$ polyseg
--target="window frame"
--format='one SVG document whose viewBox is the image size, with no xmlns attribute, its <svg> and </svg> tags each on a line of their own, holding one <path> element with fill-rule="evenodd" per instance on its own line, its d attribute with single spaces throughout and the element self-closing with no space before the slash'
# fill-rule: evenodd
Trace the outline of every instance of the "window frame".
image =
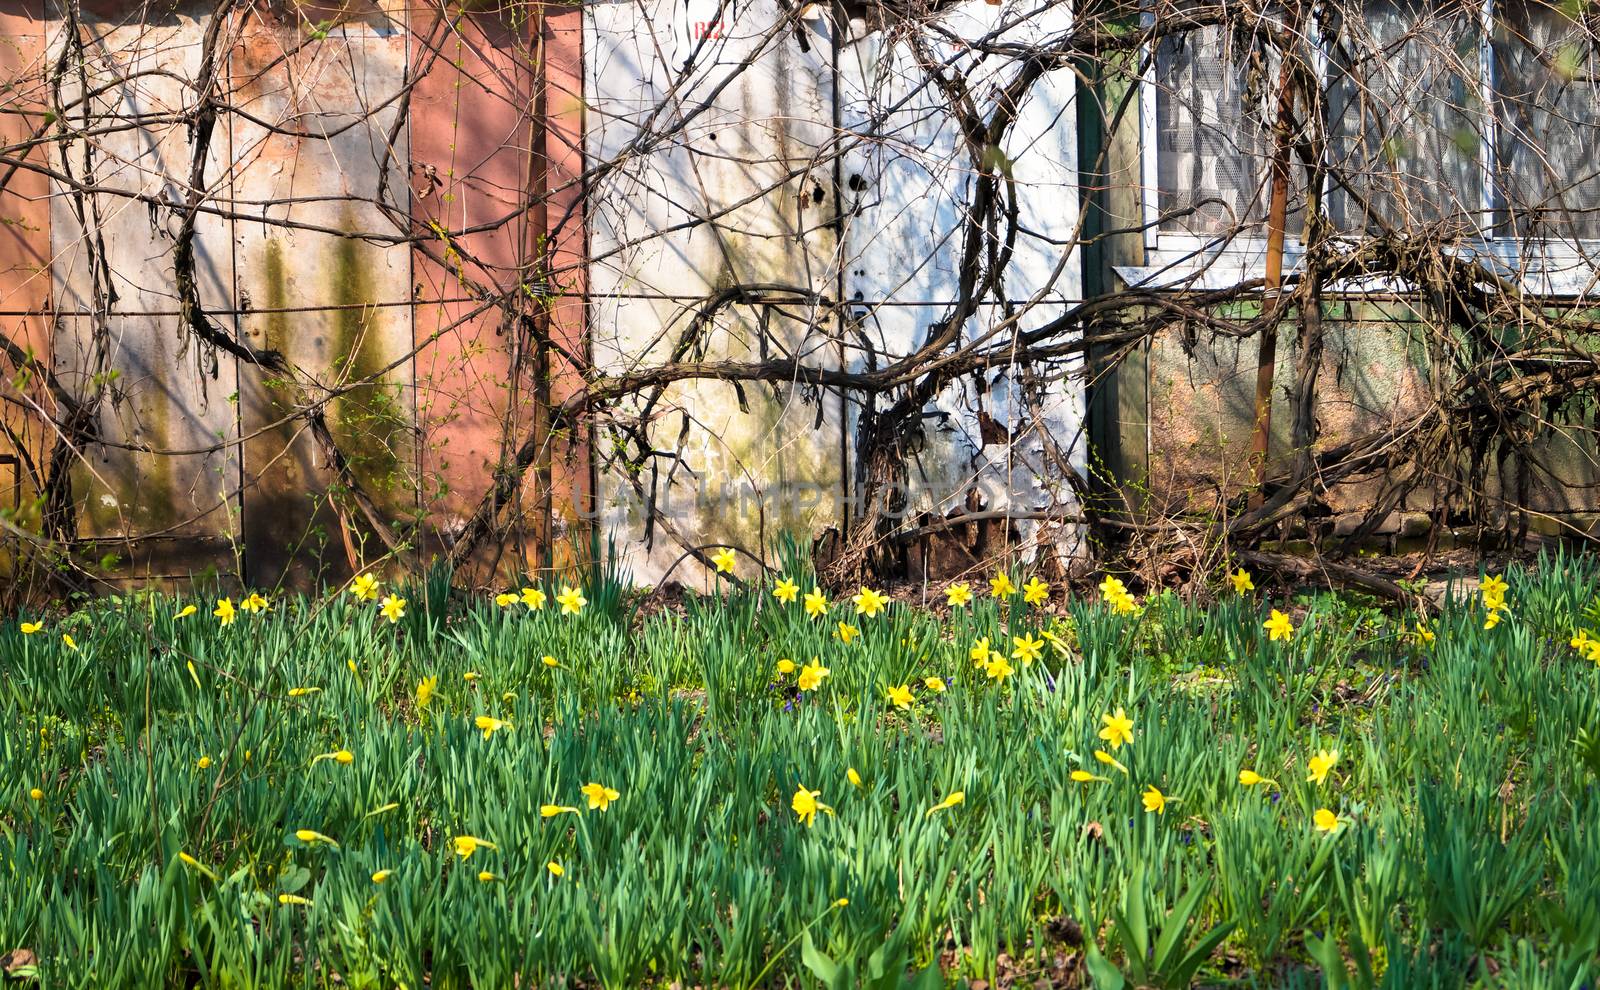
<svg viewBox="0 0 1600 990">
<path fill-rule="evenodd" d="M 1264 233 L 1242 233 L 1230 236 L 1160 229 L 1160 157 L 1157 101 L 1161 96 L 1156 55 L 1147 41 L 1139 47 L 1140 80 L 1139 107 L 1140 170 L 1143 235 L 1147 268 L 1172 270 L 1195 266 L 1217 266 L 1250 271 L 1265 264 L 1266 237 Z M 1497 216 L 1504 202 L 1496 176 L 1500 142 L 1499 113 L 1488 113 L 1477 159 L 1481 185 L 1477 222 L 1480 235 L 1462 246 L 1465 250 L 1493 257 L 1501 265 L 1536 276 L 1548 294 L 1563 294 L 1550 288 L 1548 273 L 1576 270 L 1587 276 L 1600 268 L 1600 238 L 1522 237 L 1497 230 Z M 1494 48 L 1497 0 L 1477 0 L 1478 40 L 1478 95 L 1484 106 L 1496 105 L 1498 77 Z M 1304 250 L 1296 230 L 1285 235 L 1285 268 L 1291 270 Z M 1319 39 L 1317 69 L 1324 88 L 1330 81 L 1331 52 Z M 1140 12 L 1140 26 L 1147 30 L 1155 24 L 1155 14 L 1147 3 Z M 1327 212 L 1327 187 L 1320 207 Z M 1313 33 L 1317 18 L 1310 19 Z"/>
</svg>

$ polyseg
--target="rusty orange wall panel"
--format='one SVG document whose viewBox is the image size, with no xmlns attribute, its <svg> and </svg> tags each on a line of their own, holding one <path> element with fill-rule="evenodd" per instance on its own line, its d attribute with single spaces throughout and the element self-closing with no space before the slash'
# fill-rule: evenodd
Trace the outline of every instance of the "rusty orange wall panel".
<svg viewBox="0 0 1600 990">
<path fill-rule="evenodd" d="M 589 359 L 587 290 L 587 233 L 584 182 L 584 14 L 581 7 L 550 7 L 544 22 L 546 68 L 542 101 L 546 122 L 543 150 L 547 158 L 545 218 L 549 234 L 554 290 L 549 332 L 562 350 L 582 364 L 575 367 L 558 352 L 551 356 L 551 402 L 560 403 L 582 387 Z M 589 521 L 594 517 L 591 457 L 586 424 L 577 423 L 564 428 L 558 423 L 552 441 L 551 465 L 553 558 L 558 567 L 587 561 L 591 545 Z"/>
<path fill-rule="evenodd" d="M 411 253 L 406 243 L 381 240 L 402 235 L 409 204 L 406 129 L 396 127 L 405 83 L 408 43 L 403 16 L 367 4 L 331 26 L 310 24 L 288 6 L 262 4 L 252 12 L 231 64 L 234 100 L 243 112 L 232 117 L 236 195 L 263 216 L 259 223 L 240 217 L 235 227 L 243 328 L 250 345 L 281 351 L 311 379 L 312 394 L 376 378 L 338 394 L 326 408 L 329 426 L 362 486 L 373 495 L 386 524 L 401 525 L 416 516 L 412 380 Z M 385 553 L 357 511 L 339 494 L 327 456 L 293 414 L 296 395 L 273 377 L 247 366 L 240 369 L 245 445 L 244 535 L 248 575 L 255 584 L 335 582 Z M 245 115 L 279 126 L 271 132 Z M 286 228 L 286 220 L 319 229 Z"/>
<path fill-rule="evenodd" d="M 410 108 L 411 210 L 420 227 L 438 232 L 414 250 L 417 413 L 420 430 L 421 498 L 426 510 L 430 554 L 449 544 L 490 486 L 497 465 L 510 456 L 532 421 L 528 406 L 532 382 L 526 357 L 527 334 L 505 316 L 500 296 L 523 308 L 532 303 L 522 289 L 537 238 L 524 204 L 533 155 L 533 53 L 529 15 L 464 14 L 453 8 L 450 14 L 413 12 L 411 64 L 415 81 Z M 496 560 L 508 576 L 521 569 L 522 554 L 489 549 L 479 558 Z M 485 228 L 457 236 L 449 232 Z"/>
<path fill-rule="evenodd" d="M 50 299 L 49 181 L 42 173 L 0 164 L 0 333 L 7 353 L 15 346 L 47 369 L 50 359 L 50 332 L 46 313 Z M 43 417 L 54 413 L 53 404 L 36 371 L 21 370 L 15 362 L 0 355 L 0 448 L 0 512 L 23 508 L 18 520 L 32 526 L 39 516 L 28 508 L 40 489 L 42 463 L 53 438 Z M 33 139 L 45 127 L 46 86 L 43 0 L 0 3 L 0 146 L 15 147 Z M 14 156 L 42 166 L 48 165 L 48 146 L 39 145 Z M 44 415 L 26 411 L 19 398 L 43 410 Z M 0 576 L 6 575 L 6 557 L 0 552 Z"/>
</svg>

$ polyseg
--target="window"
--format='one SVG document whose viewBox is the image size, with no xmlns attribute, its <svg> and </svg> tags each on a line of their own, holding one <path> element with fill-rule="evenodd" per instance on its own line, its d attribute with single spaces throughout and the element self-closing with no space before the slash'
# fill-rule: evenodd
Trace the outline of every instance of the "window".
<svg viewBox="0 0 1600 990">
<path fill-rule="evenodd" d="M 1535 0 L 1500 0 L 1493 49 L 1497 77 L 1495 89 L 1499 134 L 1495 175 L 1499 196 L 1497 220 L 1501 232 L 1514 237 L 1600 239 L 1600 63 L 1595 54 L 1600 38 L 1593 29 L 1567 16 L 1576 5 L 1555 6 Z"/>
<path fill-rule="evenodd" d="M 1230 229 L 1249 218 L 1264 215 L 1264 179 L 1269 146 L 1258 115 L 1248 114 L 1245 91 L 1231 39 L 1220 27 L 1207 27 L 1186 34 L 1169 36 L 1160 42 L 1156 60 L 1157 85 L 1156 114 L 1158 206 L 1163 216 L 1193 210 L 1190 215 L 1174 221 L 1185 229 L 1217 233 Z"/>
<path fill-rule="evenodd" d="M 1317 33 L 1330 162 L 1346 181 L 1325 191 L 1324 208 L 1336 228 L 1353 232 L 1437 222 L 1454 236 L 1528 239 L 1566 243 L 1600 237 L 1600 21 L 1586 25 L 1563 0 L 1364 0 L 1358 24 L 1347 12 L 1352 6 L 1319 8 L 1307 29 Z M 1265 237 L 1271 114 L 1265 107 L 1277 85 L 1277 72 L 1220 27 L 1207 27 L 1161 41 L 1144 87 L 1143 121 L 1150 133 L 1145 160 L 1147 220 L 1161 218 L 1157 234 L 1191 250 L 1195 238 L 1212 239 L 1236 231 L 1247 239 Z M 1292 200 L 1287 232 L 1294 239 L 1303 227 L 1303 206 Z"/>
</svg>

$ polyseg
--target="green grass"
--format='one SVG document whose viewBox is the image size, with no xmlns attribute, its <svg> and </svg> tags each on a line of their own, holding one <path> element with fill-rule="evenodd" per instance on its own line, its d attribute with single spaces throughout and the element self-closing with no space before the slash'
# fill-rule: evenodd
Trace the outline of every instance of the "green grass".
<svg viewBox="0 0 1600 990">
<path fill-rule="evenodd" d="M 927 611 L 897 601 L 882 615 L 858 618 L 845 598 L 824 621 L 759 589 L 688 601 L 686 612 L 639 619 L 615 582 L 594 582 L 579 616 L 528 608 L 447 597 L 439 580 L 392 590 L 409 601 L 397 624 L 349 594 L 288 600 L 220 627 L 210 603 L 178 620 L 183 601 L 145 595 L 96 601 L 25 636 L 14 620 L 0 628 L 0 950 L 29 949 L 10 976 L 52 987 L 511 986 L 936 986 L 970 980 L 1148 985 L 1575 987 L 1594 984 L 1600 932 L 1600 667 L 1568 640 L 1599 625 L 1596 565 L 1562 556 L 1507 576 L 1509 613 L 1491 630 L 1472 580 L 1430 622 L 1431 644 L 1407 633 L 1417 620 L 1325 595 L 1289 600 L 1227 591 L 1208 609 L 1157 595 L 1132 615 L 1057 590 L 1044 610 L 980 595 L 969 609 Z M 994 680 L 969 659 L 970 644 L 1044 630 L 1057 638 L 1041 659 Z M 1122 708 L 1133 721 L 1133 741 L 1097 761 L 1103 717 Z M 784 658 L 830 668 L 819 689 L 798 694 Z M 1274 606 L 1293 617 L 1293 639 L 1272 643 L 1262 625 Z M 826 806 L 807 827 L 790 805 L 800 787 Z M 1339 757 L 1321 785 L 1307 780 L 1309 758 L 1325 748 Z M 590 810 L 580 788 L 595 782 L 620 793 L 605 810 Z M 906 683 L 916 698 L 910 710 L 890 705 L 886 690 Z M 1161 814 L 1145 810 L 1151 785 L 1170 799 Z M 492 842 L 462 859 L 455 836 Z M 1332 834 L 1314 827 L 1319 808 L 1339 816 Z M 835 638 L 840 619 L 861 627 L 852 644 Z M 437 692 L 419 708 L 417 683 L 437 677 Z M 480 715 L 511 724 L 486 736 Z M 1245 787 L 1241 768 L 1271 780 Z M 543 817 L 543 804 L 580 809 Z"/>
</svg>

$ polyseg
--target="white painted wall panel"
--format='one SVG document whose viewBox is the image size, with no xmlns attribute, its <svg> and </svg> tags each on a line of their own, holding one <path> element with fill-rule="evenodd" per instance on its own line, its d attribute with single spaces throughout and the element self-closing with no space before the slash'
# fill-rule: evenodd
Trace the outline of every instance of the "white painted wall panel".
<svg viewBox="0 0 1600 990">
<path fill-rule="evenodd" d="M 838 351 L 831 316 L 806 297 L 835 292 L 833 169 L 816 166 L 833 133 L 833 79 L 827 35 L 807 27 L 805 51 L 791 29 L 775 33 L 779 7 L 773 0 L 717 5 L 706 0 L 641 0 L 587 6 L 585 38 L 588 166 L 620 163 L 590 186 L 591 314 L 594 359 L 613 372 L 670 360 L 694 314 L 689 306 L 733 284 L 777 288 L 792 300 L 782 308 L 739 304 L 721 312 L 696 346 L 706 361 L 800 354 L 811 364 L 836 365 Z M 798 388 L 745 387 L 746 411 L 730 385 L 702 382 L 671 387 L 652 409 L 655 445 L 675 451 L 681 429 L 688 428 L 682 462 L 657 458 L 652 466 L 668 484 L 647 473 L 637 479 L 659 493 L 668 518 L 696 543 L 736 543 L 758 554 L 785 527 L 812 533 L 836 522 L 842 436 L 838 397 Z M 642 509 L 630 477 L 602 466 L 599 484 L 602 531 L 616 536 L 636 581 L 659 582 L 683 549 L 658 527 L 652 548 L 645 547 Z M 691 584 L 704 581 L 703 567 L 690 563 L 671 576 Z M 640 145 L 641 134 L 665 132 L 666 140 Z M 596 456 L 607 457 L 609 441 L 602 435 Z"/>
<path fill-rule="evenodd" d="M 914 351 L 956 296 L 962 240 L 962 207 L 971 197 L 975 168 L 941 94 L 909 45 L 860 28 L 841 54 L 840 88 L 844 124 L 860 139 L 848 159 L 854 211 L 846 231 L 847 297 L 859 299 L 862 345 L 849 354 L 852 368 L 880 364 Z M 953 384 L 929 409 L 927 444 L 912 468 L 914 509 L 946 516 L 966 509 L 968 489 L 977 488 L 985 508 L 1027 511 L 1072 502 L 1040 436 L 1053 437 L 1080 471 L 1085 457 L 1083 390 L 1078 378 L 1059 378 L 1035 410 L 1018 407 L 1015 383 L 1004 369 Z M 1036 328 L 1081 298 L 1081 266 L 1068 247 L 1078 235 L 1078 183 L 1073 76 L 1064 68 L 1048 74 L 1033 86 L 1003 148 L 1024 222 L 1004 286 L 1005 305 L 991 301 L 962 329 L 967 340 L 998 327 Z M 1066 11 L 1056 7 L 1038 15 L 1022 2 L 995 5 L 973 0 L 940 14 L 940 29 L 966 42 L 1040 41 L 1071 26 Z M 930 44 L 938 71 L 967 85 L 984 115 L 994 112 L 994 94 L 1020 67 L 1010 56 L 976 54 L 965 43 Z M 1074 553 L 1077 535 L 1067 531 L 1056 543 L 1062 552 Z M 1025 540 L 1038 529 L 1035 523 L 1018 525 Z"/>
</svg>

